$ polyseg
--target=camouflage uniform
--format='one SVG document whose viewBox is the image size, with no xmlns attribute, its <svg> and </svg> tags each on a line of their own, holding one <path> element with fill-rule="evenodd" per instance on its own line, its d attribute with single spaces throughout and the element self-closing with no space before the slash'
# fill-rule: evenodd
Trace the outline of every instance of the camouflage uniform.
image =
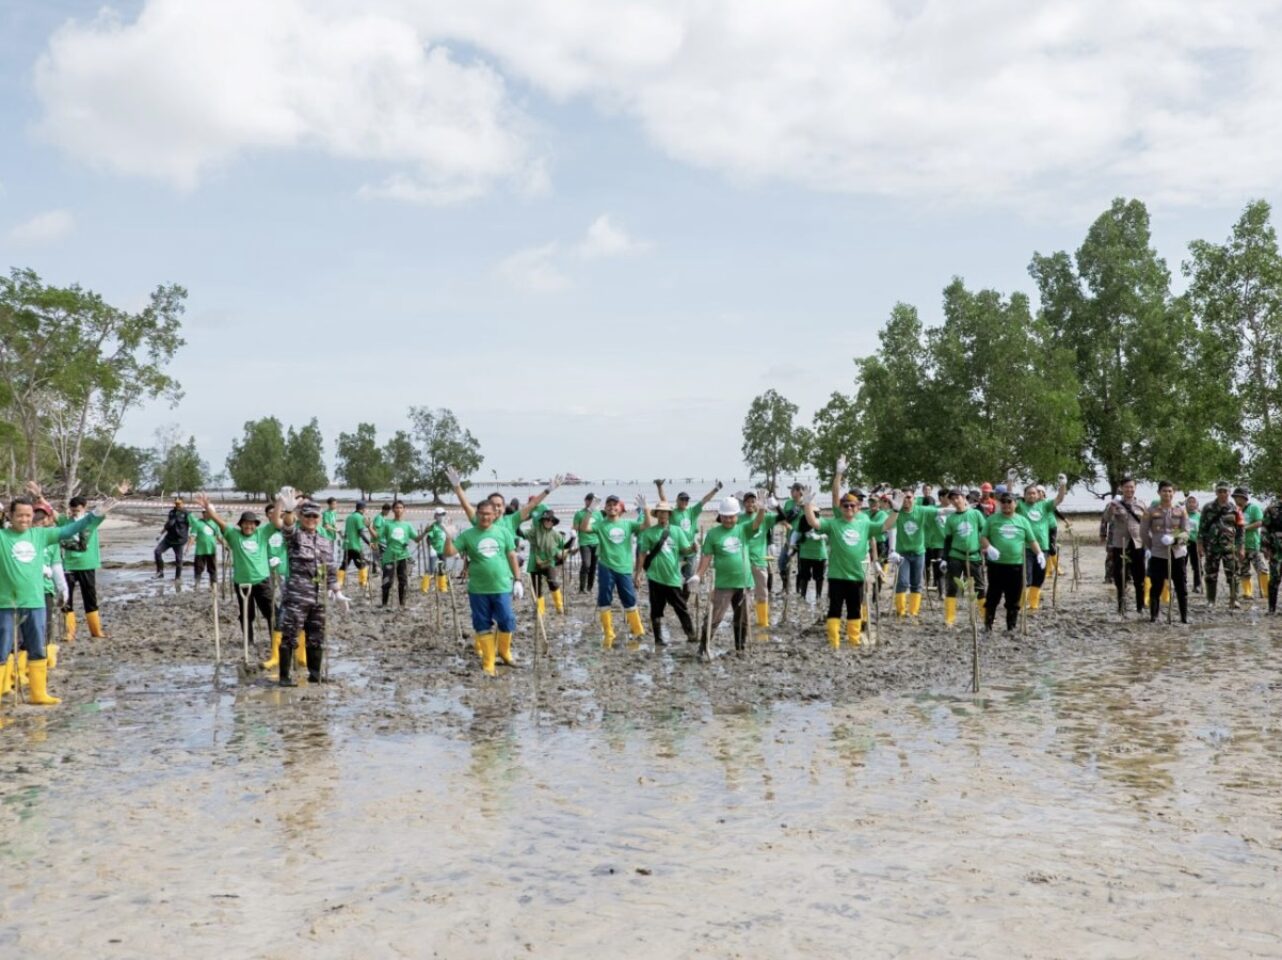
<svg viewBox="0 0 1282 960">
<path fill-rule="evenodd" d="M 1282 574 L 1282 499 L 1275 498 L 1264 511 L 1261 531 L 1263 548 L 1269 559 L 1268 603 L 1270 612 L 1276 612 L 1279 586 L 1279 578 Z"/>
<path fill-rule="evenodd" d="M 1199 531 L 1199 544 L 1204 554 L 1204 578 L 1206 598 L 1210 604 L 1215 602 L 1219 569 L 1222 562 L 1230 597 L 1235 596 L 1238 574 L 1237 564 L 1238 556 L 1244 548 L 1244 519 L 1242 513 L 1231 500 L 1222 504 L 1216 498 L 1202 509 Z"/>
<path fill-rule="evenodd" d="M 284 585 L 281 622 L 278 628 L 282 635 L 280 658 L 282 677 L 288 677 L 287 665 L 292 661 L 298 631 L 305 631 L 308 674 L 318 674 L 321 660 L 325 626 L 325 608 L 323 590 L 337 590 L 336 570 L 332 562 L 333 544 L 318 531 L 308 532 L 297 525 L 282 528 L 288 555 L 289 576 Z M 320 565 L 325 565 L 325 582 L 321 583 Z"/>
</svg>

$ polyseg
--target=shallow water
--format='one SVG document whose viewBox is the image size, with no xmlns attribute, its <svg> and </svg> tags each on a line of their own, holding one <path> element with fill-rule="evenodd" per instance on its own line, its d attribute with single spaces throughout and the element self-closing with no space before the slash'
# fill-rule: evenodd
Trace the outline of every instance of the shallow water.
<svg viewBox="0 0 1282 960">
<path fill-rule="evenodd" d="M 1238 627 L 1170 634 L 1161 628 L 1090 646 L 1050 644 L 1003 670 L 977 698 L 952 690 L 874 697 L 851 703 L 708 708 L 696 715 L 589 711 L 591 722 L 568 728 L 530 710 L 507 716 L 461 691 L 397 695 L 405 714 L 453 714 L 449 732 L 372 732 L 365 721 L 362 692 L 373 689 L 359 664 L 335 663 L 344 690 L 243 685 L 224 667 L 214 688 L 209 667 L 153 665 L 148 687 L 117 663 L 100 685 L 117 693 L 20 720 L 0 735 L 4 820 L 0 824 L 0 942 L 6 955 L 185 956 L 397 956 L 829 956 L 833 955 L 995 957 L 1279 956 L 1282 952 L 1279 692 L 1279 633 Z"/>
</svg>

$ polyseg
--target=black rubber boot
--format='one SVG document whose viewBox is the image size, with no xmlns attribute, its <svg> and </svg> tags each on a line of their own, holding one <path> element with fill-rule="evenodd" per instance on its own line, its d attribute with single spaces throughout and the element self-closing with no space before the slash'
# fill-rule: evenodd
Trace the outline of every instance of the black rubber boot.
<svg viewBox="0 0 1282 960">
<path fill-rule="evenodd" d="M 305 650 L 308 672 L 308 680 L 312 683 L 316 683 L 325 682 L 321 672 L 321 668 L 323 657 L 323 647 L 307 645 Z"/>
<path fill-rule="evenodd" d="M 287 651 L 283 644 L 279 654 L 279 685 L 282 687 L 295 687 L 299 684 L 291 676 L 291 667 L 294 656 L 294 651 L 292 646 Z"/>
</svg>

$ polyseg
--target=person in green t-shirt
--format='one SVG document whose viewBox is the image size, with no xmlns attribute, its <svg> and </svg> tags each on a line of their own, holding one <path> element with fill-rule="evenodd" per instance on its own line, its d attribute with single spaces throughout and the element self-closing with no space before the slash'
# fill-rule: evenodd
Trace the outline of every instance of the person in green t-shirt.
<svg viewBox="0 0 1282 960">
<path fill-rule="evenodd" d="M 897 565 L 895 588 L 895 609 L 898 617 L 919 617 L 921 607 L 928 549 L 934 531 L 939 531 L 938 541 L 942 547 L 942 530 L 937 522 L 942 508 L 945 517 L 952 512 L 952 508 L 924 504 L 917 501 L 914 488 L 906 488 L 901 491 L 901 508 L 898 512 L 888 540 L 888 559 L 892 565 Z"/>
<path fill-rule="evenodd" d="M 988 518 L 958 487 L 949 492 L 950 504 L 955 510 L 947 519 L 945 527 L 944 559 L 940 561 L 942 571 L 946 573 L 945 624 L 950 627 L 956 624 L 957 598 L 963 579 L 970 579 L 974 597 L 982 612 L 985 590 L 985 572 L 979 541 Z"/>
<path fill-rule="evenodd" d="M 408 584 L 408 569 L 413 547 L 426 535 L 426 531 L 416 534 L 414 524 L 404 519 L 405 507 L 403 502 L 398 499 L 392 503 L 392 518 L 383 523 L 380 534 L 380 547 L 382 583 L 382 606 L 388 607 L 393 578 L 396 582 L 399 607 L 405 607 Z"/>
<path fill-rule="evenodd" d="M 530 530 L 525 535 L 530 545 L 527 567 L 534 593 L 537 612 L 541 617 L 546 611 L 543 593 L 545 582 L 558 613 L 564 613 L 564 600 L 557 572 L 558 568 L 564 563 L 566 548 L 566 539 L 556 528 L 561 521 L 548 509 L 531 522 Z"/>
<path fill-rule="evenodd" d="M 264 620 L 271 634 L 272 656 L 263 668 L 270 669 L 276 666 L 281 639 L 275 628 L 277 612 L 274 608 L 270 576 L 272 572 L 269 539 L 274 534 L 279 534 L 278 528 L 271 523 L 261 524 L 259 516 L 252 511 L 243 511 L 234 527 L 223 520 L 205 494 L 200 494 L 196 500 L 204 518 L 218 528 L 229 548 L 232 560 L 232 579 L 238 593 L 238 617 L 242 630 L 247 633 L 250 645 L 254 645 L 254 625 L 256 612 Z"/>
<path fill-rule="evenodd" d="M 688 641 L 692 642 L 696 639 L 693 624 L 682 588 L 684 584 L 681 568 L 684 558 L 695 553 L 696 548 L 686 533 L 671 522 L 674 507 L 666 501 L 660 500 L 653 510 L 654 524 L 645 528 L 639 536 L 634 581 L 638 582 L 643 571 L 648 583 L 651 622 L 656 646 L 667 645 L 662 628 L 663 615 L 668 606 L 672 608 Z"/>
<path fill-rule="evenodd" d="M 216 561 L 219 538 L 217 527 L 198 513 L 188 513 L 189 546 L 194 546 L 193 561 L 194 585 L 199 585 L 201 574 L 207 570 L 211 586 L 217 583 L 217 565 Z"/>
<path fill-rule="evenodd" d="M 321 535 L 332 541 L 336 540 L 338 536 L 337 513 L 338 499 L 332 496 L 326 499 L 326 506 L 321 515 L 321 524 L 319 528 Z"/>
<path fill-rule="evenodd" d="M 63 566 L 67 576 L 67 587 L 63 609 L 65 642 L 74 640 L 77 626 L 74 608 L 75 594 L 79 591 L 86 622 L 91 638 L 105 639 L 106 635 L 101 623 L 96 585 L 96 572 L 101 566 L 100 546 L 98 533 L 101 519 L 91 520 L 82 532 L 62 543 Z M 87 511 L 87 500 L 81 496 L 74 496 L 68 502 L 67 515 L 56 517 L 56 524 L 65 524 L 81 518 Z M 37 497 L 41 497 L 38 486 L 27 485 Z M 122 485 L 121 492 L 127 492 L 128 486 Z"/>
<path fill-rule="evenodd" d="M 510 649 L 516 622 L 512 606 L 513 597 L 520 600 L 524 595 L 514 535 L 509 525 L 497 522 L 497 510 L 487 499 L 478 504 L 474 512 L 475 524 L 452 538 L 447 537 L 444 556 L 463 555 L 467 561 L 469 601 L 477 651 L 481 658 L 483 671 L 490 676 L 495 676 L 496 654 L 508 665 L 516 664 Z"/>
<path fill-rule="evenodd" d="M 1261 529 L 1264 511 L 1259 503 L 1250 501 L 1250 494 L 1248 488 L 1238 486 L 1233 492 L 1233 500 L 1241 511 L 1245 522 L 1244 533 L 1244 560 L 1239 565 L 1239 575 L 1243 597 L 1248 599 L 1254 596 L 1254 582 L 1253 573 L 1259 576 L 1261 597 L 1266 597 L 1268 592 L 1268 567 L 1261 551 Z"/>
<path fill-rule="evenodd" d="M 598 522 L 603 518 L 599 511 L 595 510 L 596 499 L 595 494 L 589 493 L 584 497 L 584 507 L 573 514 L 571 525 L 578 538 L 580 562 L 578 593 L 594 590 L 596 578 L 598 535 L 594 532 L 584 530 L 589 516 L 594 516 Z"/>
<path fill-rule="evenodd" d="M 339 587 L 340 591 L 344 584 L 348 565 L 354 563 L 358 572 L 358 582 L 360 587 L 365 587 L 368 582 L 368 571 L 364 557 L 364 548 L 373 538 L 368 518 L 365 513 L 366 505 L 365 501 L 357 501 L 354 506 L 354 512 L 345 518 L 343 530 L 343 559 L 337 573 Z"/>
<path fill-rule="evenodd" d="M 447 513 L 444 507 L 437 507 L 434 511 L 432 524 L 426 528 L 426 536 L 430 550 L 428 558 L 429 568 L 430 586 L 442 593 L 449 592 L 448 575 L 445 564 L 444 551 L 447 535 L 445 524 Z"/>
<path fill-rule="evenodd" d="M 1040 550 L 1048 558 L 1052 555 L 1051 532 L 1055 511 L 1065 498 L 1067 491 L 1067 475 L 1059 474 L 1057 495 L 1053 502 L 1047 499 L 1044 489 L 1036 483 L 1026 484 L 1022 501 L 1016 502 L 1016 512 L 1027 520 L 1036 538 Z M 1039 565 L 1035 560 L 1035 552 L 1030 549 L 1025 555 L 1026 599 L 1030 610 L 1039 610 L 1041 593 L 1049 568 L 1049 559 Z"/>
<path fill-rule="evenodd" d="M 1031 551 L 1039 568 L 1044 569 L 1046 556 L 1035 532 L 1028 519 L 1017 512 L 1015 498 L 1009 491 L 999 495 L 998 510 L 986 521 L 979 541 L 988 561 L 987 582 L 984 621 L 986 630 L 991 631 L 999 604 L 1005 601 L 1007 631 L 1014 630 L 1017 624 L 1024 585 L 1025 550 Z"/>
<path fill-rule="evenodd" d="M 742 501 L 745 517 L 752 518 L 757 514 L 759 505 L 764 505 L 764 516 L 760 525 L 747 532 L 749 553 L 754 584 L 755 626 L 766 630 L 770 626 L 769 598 L 772 587 L 772 574 L 767 557 L 769 541 L 775 525 L 782 522 L 778 501 L 772 496 L 767 496 L 764 491 L 744 491 Z"/>
<path fill-rule="evenodd" d="M 615 638 L 611 605 L 617 590 L 633 640 L 638 640 L 644 633 L 637 604 L 633 573 L 635 561 L 634 541 L 637 533 L 650 524 L 643 496 L 637 496 L 637 503 L 642 512 L 643 521 L 624 519 L 624 504 L 618 496 L 612 494 L 606 498 L 603 511 L 599 514 L 592 511 L 585 520 L 584 532 L 596 533 L 598 538 L 597 607 L 603 631 L 603 648 L 612 649 Z"/>
<path fill-rule="evenodd" d="M 68 589 L 63 563 L 61 546 L 57 543 L 51 543 L 45 548 L 44 567 L 45 633 L 47 638 L 52 636 L 53 618 L 55 614 L 55 605 L 60 610 L 66 600 Z M 53 527 L 57 525 L 52 508 L 46 501 L 35 506 L 33 525 L 40 527 Z M 56 669 L 59 644 L 52 642 L 46 642 L 46 649 L 50 672 Z"/>
<path fill-rule="evenodd" d="M 672 515 L 672 523 L 683 531 L 697 549 L 684 559 L 682 565 L 682 577 L 687 581 L 693 572 L 701 539 L 699 519 L 703 510 L 724 487 L 719 479 L 714 482 L 714 486 L 699 500 L 692 504 L 690 494 L 684 491 L 678 493 Z M 667 501 L 663 479 L 655 479 L 659 501 Z M 684 595 L 688 602 L 688 590 L 683 586 Z"/>
<path fill-rule="evenodd" d="M 695 589 L 711 565 L 714 574 L 710 615 L 701 627 L 703 636 L 708 643 L 724 617 L 727 609 L 732 611 L 733 633 L 736 652 L 746 650 L 747 632 L 746 591 L 754 586 L 749 548 L 749 540 L 761 527 L 766 513 L 764 502 L 752 517 L 742 516 L 740 501 L 731 495 L 719 502 L 716 524 L 703 535 L 700 559 L 697 572 L 687 581 Z M 700 654 L 706 658 L 711 655 L 707 643 L 701 645 Z"/>
<path fill-rule="evenodd" d="M 1193 583 L 1192 592 L 1199 595 L 1202 591 L 1201 553 L 1198 538 L 1198 533 L 1201 519 L 1200 506 L 1197 497 L 1190 495 L 1185 499 L 1185 509 L 1189 524 L 1188 561 L 1192 568 L 1193 574 Z"/>
<path fill-rule="evenodd" d="M 104 517 L 117 502 L 109 497 L 88 513 L 70 523 L 55 527 L 34 527 L 35 506 L 29 497 L 13 500 L 8 511 L 9 527 L 0 531 L 0 673 L 0 690 L 6 689 L 17 674 L 15 642 L 19 634 L 27 654 L 28 702 L 37 705 L 51 705 L 61 702 L 48 694 L 44 586 L 45 553 L 49 545 L 74 537 L 89 526 L 94 517 Z"/>
<path fill-rule="evenodd" d="M 496 518 L 495 522 L 507 525 L 513 534 L 514 542 L 518 532 L 520 525 L 533 517 L 539 516 L 544 510 L 543 503 L 550 494 L 562 485 L 564 478 L 562 474 L 557 474 L 552 478 L 541 492 L 530 497 L 525 505 L 509 510 L 502 494 L 494 491 L 486 498 L 494 508 Z M 447 466 L 445 472 L 454 493 L 467 518 L 474 526 L 477 522 L 475 511 L 463 488 L 460 475 L 453 467 Z"/>
<path fill-rule="evenodd" d="M 382 562 L 382 528 L 391 518 L 392 507 L 390 503 L 384 503 L 380 508 L 379 514 L 373 517 L 371 524 L 372 533 L 371 548 L 374 563 L 381 568 Z"/>
</svg>

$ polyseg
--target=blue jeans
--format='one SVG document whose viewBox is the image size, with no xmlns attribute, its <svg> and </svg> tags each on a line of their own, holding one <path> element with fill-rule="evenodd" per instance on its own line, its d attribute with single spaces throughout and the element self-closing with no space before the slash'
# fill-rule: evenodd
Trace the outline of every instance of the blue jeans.
<svg viewBox="0 0 1282 960">
<path fill-rule="evenodd" d="M 20 629 L 22 637 L 22 646 L 26 649 L 30 660 L 41 660 L 46 658 L 45 638 L 46 612 L 44 608 L 27 608 L 13 609 L 0 609 L 0 662 L 6 660 L 10 654 L 14 652 L 14 641 L 16 629 Z"/>
<path fill-rule="evenodd" d="M 620 602 L 625 611 L 635 609 L 637 600 L 631 573 L 620 573 L 609 568 L 602 563 L 598 563 L 597 583 L 598 593 L 598 609 L 610 608 L 616 586 L 618 591 Z"/>
<path fill-rule="evenodd" d="M 511 633 L 515 631 L 515 618 L 512 606 L 512 597 L 510 593 L 498 594 L 486 594 L 468 593 L 473 627 L 475 633 L 487 633 L 495 629 L 504 633 Z"/>
<path fill-rule="evenodd" d="M 909 592 L 919 594 L 922 590 L 925 556 L 924 554 L 906 554 L 902 556 L 898 571 L 895 592 L 900 593 Z"/>
</svg>

